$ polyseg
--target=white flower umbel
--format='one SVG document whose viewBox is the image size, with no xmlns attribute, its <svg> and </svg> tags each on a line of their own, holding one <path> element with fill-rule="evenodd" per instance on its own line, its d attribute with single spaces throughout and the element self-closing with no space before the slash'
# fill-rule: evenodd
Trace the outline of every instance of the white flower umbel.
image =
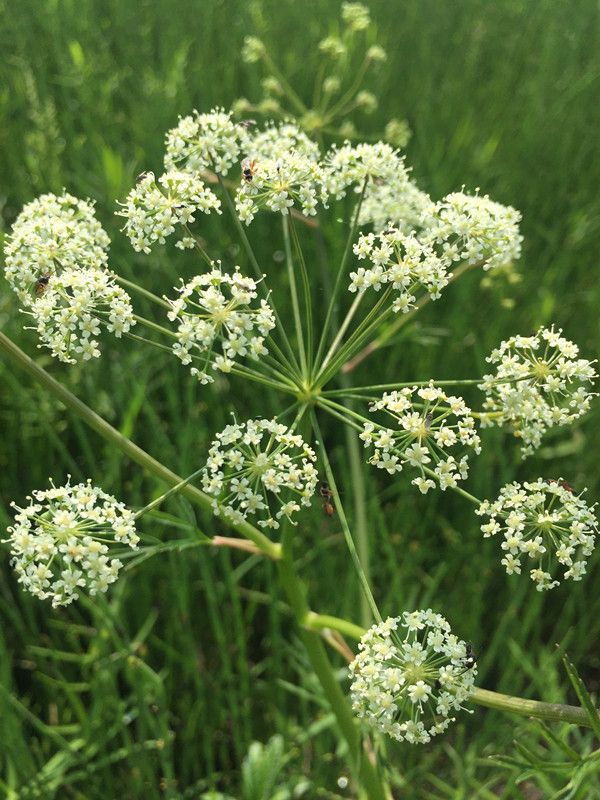
<svg viewBox="0 0 600 800">
<path fill-rule="evenodd" d="M 486 360 L 495 366 L 495 373 L 485 376 L 481 387 L 487 396 L 483 406 L 488 414 L 482 417 L 482 424 L 508 424 L 523 443 L 522 450 L 523 457 L 532 453 L 540 444 L 543 434 L 551 427 L 572 422 L 589 410 L 592 394 L 587 385 L 593 382 L 597 376 L 592 362 L 578 357 L 578 346 L 561 336 L 562 330 L 541 328 L 531 336 L 514 336 L 503 342 Z"/>
<path fill-rule="evenodd" d="M 50 278 L 43 292 L 24 313 L 31 316 L 42 344 L 50 349 L 53 355 L 67 364 L 100 356 L 98 337 L 103 329 L 119 338 L 135 324 L 132 306 L 128 294 L 114 282 L 109 273 L 102 270 L 70 268 Z"/>
<path fill-rule="evenodd" d="M 502 205 L 492 200 L 487 196 L 473 195 L 457 192 L 448 195 L 432 208 L 431 218 L 425 222 L 425 229 L 421 236 L 425 241 L 440 244 L 444 255 L 451 261 L 465 261 L 470 264 L 479 264 L 486 270 L 506 265 L 520 257 L 522 238 L 519 231 L 520 213 L 512 207 Z"/>
<path fill-rule="evenodd" d="M 445 618 L 429 609 L 403 613 L 401 617 L 391 618 L 370 628 L 361 638 L 358 654 L 349 667 L 352 678 L 351 695 L 354 712 L 371 727 L 397 740 L 412 743 L 427 743 L 434 736 L 445 731 L 456 718 L 451 713 L 463 709 L 472 691 L 477 670 L 466 643 L 455 636 Z"/>
<path fill-rule="evenodd" d="M 278 529 L 283 517 L 291 521 L 302 505 L 309 506 L 317 485 L 316 455 L 300 436 L 294 434 L 285 426 L 273 420 L 257 419 L 241 424 L 231 424 L 218 434 L 209 451 L 209 456 L 202 479 L 204 491 L 214 498 L 213 510 L 236 524 L 249 517 L 255 518 L 259 527 Z"/>
<path fill-rule="evenodd" d="M 298 153 L 316 163 L 320 160 L 320 150 L 317 143 L 312 141 L 295 123 L 287 121 L 279 124 L 273 122 L 269 124 L 262 130 L 252 133 L 246 148 L 246 152 L 249 159 L 258 162 L 265 159 L 277 160 L 291 151 Z"/>
<path fill-rule="evenodd" d="M 44 194 L 26 205 L 16 219 L 11 232 L 5 239 L 5 274 L 8 282 L 17 293 L 22 303 L 27 306 L 34 302 L 37 293 L 43 291 L 49 279 L 67 269 L 101 269 L 105 267 L 110 240 L 95 216 L 93 202 L 79 199 L 67 193 L 60 195 Z"/>
<path fill-rule="evenodd" d="M 406 464 L 419 470 L 421 474 L 411 482 L 424 494 L 436 486 L 432 474 L 425 472 L 424 467 L 433 473 L 442 490 L 456 486 L 458 482 L 468 476 L 468 456 L 459 454 L 467 447 L 476 453 L 480 453 L 480 441 L 471 412 L 462 398 L 448 395 L 441 389 L 431 384 L 426 387 L 405 388 L 384 394 L 382 399 L 370 405 L 370 412 L 383 411 L 394 420 L 394 429 L 370 422 L 366 423 L 360 436 L 366 447 L 374 447 L 374 453 L 368 462 L 393 474 L 401 471 Z"/>
<path fill-rule="evenodd" d="M 315 215 L 318 202 L 326 206 L 327 196 L 324 186 L 322 170 L 318 163 L 302 149 L 283 152 L 277 157 L 257 159 L 247 158 L 241 162 L 241 183 L 236 194 L 236 209 L 241 220 L 249 225 L 260 209 L 264 208 L 286 215 L 291 207 L 296 206 L 307 216 Z"/>
<path fill-rule="evenodd" d="M 178 323 L 177 341 L 173 346 L 173 351 L 184 364 L 192 364 L 194 358 L 199 365 L 190 369 L 203 385 L 214 381 L 208 370 L 213 369 L 229 372 L 238 358 L 247 357 L 255 360 L 268 353 L 263 340 L 275 326 L 274 314 L 267 302 L 263 300 L 253 308 L 250 304 L 257 296 L 255 280 L 242 276 L 238 269 L 231 275 L 220 271 L 220 265 L 215 265 L 215 269 L 207 273 L 200 275 L 178 288 L 179 296 L 174 300 L 169 300 L 171 308 L 167 318 Z M 216 348 L 220 345 L 222 353 L 217 353 Z"/>
<path fill-rule="evenodd" d="M 424 192 L 418 189 L 414 182 L 408 179 L 405 173 L 395 176 L 389 181 L 374 181 L 368 182 L 359 215 L 359 223 L 362 227 L 370 223 L 376 233 L 389 228 L 394 228 L 406 235 L 413 233 L 423 227 L 423 223 L 433 204 L 431 198 Z"/>
<path fill-rule="evenodd" d="M 371 288 L 377 291 L 384 285 L 390 285 L 397 294 L 392 304 L 393 311 L 406 313 L 414 306 L 419 290 L 428 292 L 433 300 L 438 299 L 449 280 L 448 271 L 449 262 L 435 252 L 433 246 L 425 244 L 414 235 L 406 234 L 394 227 L 377 234 L 372 233 L 361 234 L 352 249 L 359 260 L 368 260 L 371 265 L 368 269 L 361 267 L 350 274 L 351 282 L 348 291 L 362 293 Z"/>
<path fill-rule="evenodd" d="M 194 213 L 199 212 L 209 214 L 213 211 L 220 213 L 221 202 L 212 191 L 196 176 L 186 172 L 172 170 L 165 173 L 156 180 L 152 172 L 145 173 L 140 177 L 136 186 L 132 189 L 118 214 L 127 220 L 122 229 L 128 237 L 134 249 L 138 252 L 150 253 L 152 245 L 157 242 L 164 244 L 166 238 L 176 230 L 176 226 L 190 224 L 195 221 Z M 179 248 L 194 247 L 193 241 L 187 236 L 176 244 Z"/>
<path fill-rule="evenodd" d="M 496 501 L 483 501 L 476 514 L 490 519 L 480 527 L 486 538 L 501 534 L 503 555 L 501 562 L 505 567 L 508 574 L 521 573 L 521 567 L 530 564 L 536 565 L 529 571 L 538 591 L 551 589 L 559 584 L 559 571 L 563 570 L 562 578 L 577 581 L 585 574 L 587 559 L 593 551 L 598 530 L 598 523 L 594 513 L 595 506 L 590 507 L 563 479 L 551 480 L 538 478 L 535 482 L 513 483 L 503 487 Z"/>
<path fill-rule="evenodd" d="M 328 194 L 340 200 L 345 195 L 349 187 L 353 186 L 356 192 L 360 192 L 366 179 L 370 179 L 395 187 L 408 183 L 409 177 L 404 162 L 398 151 L 388 144 L 380 141 L 374 144 L 361 143 L 356 145 L 347 142 L 341 147 L 333 146 L 325 157 L 324 172 Z"/>
<path fill-rule="evenodd" d="M 222 108 L 215 108 L 206 114 L 194 110 L 192 114 L 180 119 L 178 125 L 166 133 L 166 145 L 165 166 L 166 170 L 181 170 L 198 173 L 208 169 L 225 176 L 236 162 L 237 163 L 248 142 L 248 133 L 244 125 L 233 121 L 231 112 L 227 112 Z"/>
<path fill-rule="evenodd" d="M 30 502 L 24 509 L 12 504 L 16 511 L 14 525 L 8 528 L 12 564 L 24 589 L 42 599 L 51 599 L 53 607 L 67 605 L 77 598 L 81 590 L 93 595 L 107 590 L 108 586 L 116 580 L 122 564 L 120 560 L 109 556 L 109 550 L 126 546 L 136 549 L 139 538 L 135 531 L 134 514 L 115 498 L 88 482 L 71 486 L 69 482 L 64 486 L 35 491 L 27 498 Z"/>
</svg>

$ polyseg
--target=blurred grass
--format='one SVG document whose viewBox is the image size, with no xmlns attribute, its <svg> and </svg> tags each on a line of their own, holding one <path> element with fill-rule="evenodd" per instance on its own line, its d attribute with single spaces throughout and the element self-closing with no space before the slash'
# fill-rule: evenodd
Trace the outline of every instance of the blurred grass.
<svg viewBox="0 0 600 800">
<path fill-rule="evenodd" d="M 18 590 L 3 551 L 0 578 L 0 735 L 2 739 L 0 790 L 13 797 L 196 797 L 214 787 L 236 794 L 241 763 L 252 741 L 282 732 L 291 758 L 286 770 L 314 781 L 309 797 L 333 797 L 345 764 L 327 708 L 307 668 L 269 565 L 223 553 L 196 549 L 162 555 L 132 570 L 104 600 L 53 613 Z M 465 184 L 522 209 L 525 244 L 519 284 L 481 288 L 481 275 L 469 274 L 354 374 L 356 382 L 479 375 L 488 351 L 508 334 L 556 321 L 590 359 L 598 355 L 600 208 L 600 12 L 596 0 L 464 0 L 459 4 L 429 0 L 370 3 L 389 60 L 375 83 L 380 111 L 354 121 L 366 133 L 377 132 L 389 117 L 406 117 L 413 131 L 406 156 L 422 186 L 436 198 Z M 258 76 L 239 62 L 240 43 L 247 32 L 262 36 L 297 86 L 305 85 L 314 43 L 335 25 L 339 4 L 328 0 L 310 3 L 170 0 L 23 0 L 17 5 L 0 0 L 0 200 L 3 227 L 8 228 L 24 202 L 49 189 L 93 197 L 113 240 L 112 265 L 161 293 L 195 269 L 193 261 L 168 246 L 147 258 L 132 254 L 113 217 L 114 199 L 124 197 L 139 171 L 160 166 L 163 133 L 183 113 L 258 95 Z M 592 691 L 599 691 L 597 557 L 583 582 L 542 597 L 524 580 L 509 580 L 500 569 L 495 544 L 481 539 L 470 509 L 457 497 L 436 494 L 417 498 L 404 481 L 393 482 L 366 471 L 374 590 L 384 614 L 431 603 L 480 651 L 481 684 L 502 691 L 573 703 L 554 643 L 565 646 Z M 0 303 L 1 325 L 76 393 L 142 446 L 184 475 L 196 469 L 212 436 L 236 405 L 250 415 L 280 411 L 277 398 L 247 396 L 241 383 L 221 384 L 210 391 L 192 384 L 184 370 L 126 343 L 110 345 L 101 361 L 65 371 L 35 347 L 33 335 L 22 331 L 12 296 L 4 283 Z M 3 362 L 0 366 L 2 526 L 9 521 L 9 501 L 70 472 L 76 480 L 88 476 L 133 505 L 142 505 L 159 488 Z M 551 789 L 519 788 L 510 774 L 483 761 L 490 754 L 510 752 L 516 721 L 477 709 L 432 748 L 389 747 L 398 798 L 550 797 Z M 520 463 L 516 442 L 489 430 L 469 484 L 478 496 L 490 496 L 509 479 L 562 474 L 576 487 L 588 485 L 592 501 L 600 496 L 598 404 L 579 426 L 550 437 L 535 459 Z M 303 567 L 315 609 L 355 618 L 359 592 L 338 529 L 316 509 L 307 529 Z M 250 230 L 267 271 L 275 272 L 280 233 L 262 217 Z M 224 221 L 210 222 L 205 237 L 227 262 L 241 258 Z M 343 486 L 351 494 L 340 428 L 325 421 Z M 174 500 L 167 510 L 207 530 L 215 524 Z M 154 520 L 144 532 L 166 539 L 183 534 Z M 600 788 L 593 783 L 573 797 L 594 797 Z M 324 231 L 330 245 L 342 234 L 334 225 Z"/>
</svg>

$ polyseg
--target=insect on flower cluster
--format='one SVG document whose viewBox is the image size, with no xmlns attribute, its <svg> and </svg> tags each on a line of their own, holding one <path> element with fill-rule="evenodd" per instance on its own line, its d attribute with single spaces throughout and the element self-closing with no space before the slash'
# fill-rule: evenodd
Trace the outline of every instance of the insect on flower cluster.
<svg viewBox="0 0 600 800">
<path fill-rule="evenodd" d="M 427 743 L 434 736 L 445 731 L 454 719 L 453 712 L 463 709 L 472 691 L 477 670 L 468 644 L 452 634 L 450 624 L 439 614 L 429 609 L 403 613 L 401 617 L 390 618 L 370 628 L 361 638 L 358 654 L 350 666 L 352 703 L 355 713 L 372 727 L 399 741 L 414 743 Z"/>
</svg>

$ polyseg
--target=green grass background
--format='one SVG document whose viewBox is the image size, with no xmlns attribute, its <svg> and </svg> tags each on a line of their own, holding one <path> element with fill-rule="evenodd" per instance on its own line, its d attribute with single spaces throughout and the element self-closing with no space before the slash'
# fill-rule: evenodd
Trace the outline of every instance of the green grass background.
<svg viewBox="0 0 600 800">
<path fill-rule="evenodd" d="M 303 774 L 313 783 L 306 797 L 350 796 L 335 785 L 347 769 L 332 719 L 307 665 L 269 564 L 227 553 L 193 550 L 160 555 L 132 571 L 101 601 L 54 612 L 19 591 L 3 550 L 0 577 L 0 792 L 13 797 L 100 798 L 195 798 L 214 787 L 240 797 L 240 765 L 252 741 L 283 733 L 291 782 Z M 361 383 L 436 377 L 477 377 L 491 348 L 508 335 L 555 321 L 590 359 L 599 351 L 600 158 L 600 10 L 595 0 L 388 0 L 372 0 L 372 15 L 390 58 L 372 85 L 381 105 L 375 115 L 354 119 L 365 134 L 378 132 L 390 117 L 407 118 L 413 132 L 406 155 L 420 184 L 436 198 L 465 184 L 522 210 L 525 241 L 518 285 L 481 286 L 481 275 L 469 274 L 354 374 Z M 259 33 L 299 88 L 314 74 L 314 43 L 337 26 L 338 2 L 211 0 L 0 0 L 0 222 L 7 230 L 23 204 L 44 191 L 68 190 L 97 200 L 99 217 L 113 238 L 112 267 L 160 293 L 199 267 L 169 245 L 146 258 L 132 253 L 113 214 L 115 198 L 124 198 L 139 171 L 160 166 L 163 134 L 182 113 L 259 95 L 258 75 L 238 57 L 244 34 Z M 384 614 L 429 604 L 446 614 L 456 631 L 480 651 L 480 685 L 510 693 L 573 703 L 554 644 L 565 646 L 592 692 L 600 680 L 598 558 L 592 559 L 586 580 L 540 597 L 526 579 L 508 578 L 501 569 L 496 543 L 482 540 L 470 508 L 456 495 L 416 496 L 406 482 L 366 472 L 373 588 Z M 195 385 L 178 365 L 129 343 L 108 343 L 101 361 L 66 370 L 36 348 L 4 280 L 0 294 L 0 325 L 43 365 L 137 443 L 183 475 L 199 467 L 214 432 L 224 425 L 231 409 L 268 416 L 282 408 L 280 398 L 248 394 L 237 382 L 210 390 Z M 70 472 L 76 480 L 88 477 L 133 505 L 142 505 L 163 489 L 111 449 L 5 361 L 0 361 L 0 525 L 9 524 L 9 502 Z M 387 754 L 398 798 L 547 798 L 561 783 L 537 770 L 520 789 L 512 773 L 488 762 L 490 753 L 513 753 L 512 738 L 533 737 L 521 721 L 478 709 L 429 747 L 391 746 Z M 508 480 L 562 475 L 593 500 L 600 496 L 600 403 L 578 426 L 553 434 L 534 458 L 521 463 L 516 442 L 496 431 L 486 432 L 483 453 L 473 465 L 468 489 L 490 497 Z M 339 529 L 316 508 L 301 528 L 302 567 L 315 609 L 357 619 L 360 595 Z M 279 230 L 263 218 L 249 230 L 262 262 L 277 285 Z M 230 226 L 213 220 L 202 230 L 212 251 L 242 264 Z M 344 495 L 352 495 L 339 425 L 326 424 Z M 215 523 L 174 501 L 167 510 L 210 531 Z M 186 534 L 169 523 L 146 525 L 144 532 L 165 539 Z M 600 797 L 600 785 L 592 778 L 572 797 Z M 344 232 L 335 223 L 325 228 L 329 247 L 337 247 Z M 589 735 L 575 733 L 569 741 L 577 747 L 590 747 Z"/>
</svg>

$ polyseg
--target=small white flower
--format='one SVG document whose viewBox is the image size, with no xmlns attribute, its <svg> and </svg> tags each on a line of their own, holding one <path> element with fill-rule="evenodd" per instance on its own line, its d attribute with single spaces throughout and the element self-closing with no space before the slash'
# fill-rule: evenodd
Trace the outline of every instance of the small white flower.
<svg viewBox="0 0 600 800">
<path fill-rule="evenodd" d="M 194 213 L 199 212 L 209 214 L 213 211 L 220 213 L 220 201 L 212 191 L 195 175 L 181 171 L 171 170 L 161 175 L 157 180 L 152 172 L 145 173 L 140 177 L 136 186 L 132 189 L 118 214 L 127 220 L 122 230 L 128 237 L 134 249 L 138 252 L 150 253 L 152 245 L 157 242 L 163 244 L 168 236 L 175 232 L 177 226 L 187 226 L 195 221 Z M 188 235 L 181 239 L 180 248 L 185 249 L 193 245 Z"/>
<path fill-rule="evenodd" d="M 179 119 L 178 125 L 166 133 L 166 144 L 165 167 L 166 171 L 177 170 L 198 174 L 208 169 L 225 176 L 234 164 L 239 161 L 240 154 L 246 147 L 248 140 L 248 133 L 244 125 L 233 121 L 231 112 L 227 112 L 222 108 L 214 108 L 210 112 L 202 114 L 195 110 L 188 116 Z"/>
<path fill-rule="evenodd" d="M 215 498 L 214 512 L 232 521 L 239 521 L 251 516 L 261 516 L 256 523 L 261 527 L 278 529 L 282 516 L 293 522 L 292 517 L 301 507 L 310 505 L 317 484 L 316 455 L 300 436 L 292 433 L 287 427 L 273 420 L 257 419 L 241 424 L 235 423 L 227 426 L 216 438 L 211 447 L 202 479 L 204 491 Z"/>
<path fill-rule="evenodd" d="M 24 313 L 31 317 L 42 344 L 50 349 L 53 356 L 66 363 L 88 360 L 100 356 L 98 336 L 103 328 L 119 338 L 135 324 L 130 298 L 124 290 L 116 284 L 109 273 L 98 269 L 68 268 L 50 278 L 42 295 L 38 297 Z"/>
<path fill-rule="evenodd" d="M 5 240 L 5 274 L 8 282 L 17 293 L 22 303 L 28 308 L 35 300 L 37 295 L 43 292 L 49 280 L 67 270 L 105 269 L 110 240 L 95 216 L 93 202 L 79 199 L 67 193 L 61 195 L 44 194 L 26 205 L 17 218 L 10 233 Z"/>
<path fill-rule="evenodd" d="M 578 357 L 578 348 L 574 343 L 562 337 L 562 330 L 541 328 L 532 337 L 514 336 L 502 342 L 486 360 L 495 366 L 495 373 L 484 376 L 482 388 L 486 395 L 484 407 L 488 415 L 481 421 L 486 424 L 507 424 L 523 442 L 521 450 L 523 457 L 531 454 L 540 445 L 543 434 L 551 427 L 570 423 L 588 411 L 593 394 L 585 385 L 593 382 L 597 376 L 592 362 Z"/>
<path fill-rule="evenodd" d="M 538 565 L 530 571 L 530 577 L 536 582 L 538 591 L 550 589 L 560 584 L 556 574 L 562 565 L 564 579 L 580 580 L 584 573 L 587 559 L 593 551 L 598 530 L 598 523 L 594 513 L 595 506 L 590 506 L 562 480 L 544 480 L 540 478 L 536 482 L 514 483 L 504 486 L 495 502 L 484 501 L 476 512 L 480 516 L 489 518 L 489 522 L 480 525 L 485 536 L 502 535 L 504 539 L 501 546 L 505 554 L 501 561 L 508 574 L 520 574 L 522 564 L 526 565 L 533 560 Z"/>
<path fill-rule="evenodd" d="M 168 314 L 169 320 L 178 322 L 177 341 L 173 346 L 173 351 L 185 365 L 195 362 L 200 365 L 192 367 L 192 373 L 204 384 L 214 382 L 208 369 L 215 369 L 225 372 L 231 371 L 236 359 L 246 356 L 255 360 L 266 354 L 268 350 L 264 345 L 265 338 L 275 326 L 274 314 L 265 299 L 253 307 L 251 303 L 257 298 L 256 281 L 242 275 L 237 269 L 230 275 L 221 271 L 219 261 L 211 271 L 198 276 L 178 288 L 179 297 L 169 301 L 171 308 Z M 214 352 L 219 345 L 222 351 L 221 355 Z"/>
<path fill-rule="evenodd" d="M 236 194 L 236 209 L 241 220 L 249 225 L 259 210 L 264 208 L 287 215 L 291 207 L 298 206 L 306 216 L 315 216 L 318 204 L 327 206 L 327 193 L 325 188 L 322 168 L 316 160 L 314 152 L 302 141 L 296 149 L 281 150 L 266 138 L 258 147 L 264 151 L 273 153 L 274 155 L 252 158 L 252 145 L 248 145 L 250 156 L 242 162 L 241 182 Z"/>
<path fill-rule="evenodd" d="M 121 563 L 118 559 L 109 557 L 109 550 L 117 545 L 125 545 L 135 549 L 139 540 L 135 528 L 133 512 L 115 498 L 88 482 L 71 486 L 69 482 L 64 486 L 33 492 L 26 507 L 22 508 L 12 504 L 16 511 L 14 525 L 8 528 L 11 557 L 11 565 L 15 568 L 19 581 L 25 589 L 41 599 L 51 599 L 53 607 L 67 605 L 77 598 L 81 589 L 92 595 L 105 591 L 117 578 Z"/>
<path fill-rule="evenodd" d="M 480 441 L 471 412 L 462 399 L 448 395 L 431 382 L 427 387 L 406 388 L 383 394 L 382 399 L 370 405 L 370 412 L 382 411 L 395 420 L 396 428 L 385 428 L 370 422 L 365 424 L 360 437 L 367 447 L 374 447 L 374 454 L 369 458 L 370 463 L 391 473 L 400 471 L 405 464 L 418 469 L 421 475 L 412 482 L 423 494 L 435 486 L 432 475 L 426 476 L 424 467 L 433 470 L 442 491 L 468 476 L 467 456 L 462 456 L 459 461 L 446 451 L 470 447 L 476 453 L 480 453 Z"/>
<path fill-rule="evenodd" d="M 427 743 L 431 737 L 444 731 L 453 718 L 451 713 L 463 708 L 473 689 L 477 672 L 476 665 L 469 661 L 467 644 L 452 634 L 449 624 L 442 616 L 428 609 L 407 613 L 373 626 L 361 638 L 358 654 L 350 666 L 352 703 L 354 712 L 370 726 L 400 741 L 406 740 L 411 743 Z"/>
</svg>

